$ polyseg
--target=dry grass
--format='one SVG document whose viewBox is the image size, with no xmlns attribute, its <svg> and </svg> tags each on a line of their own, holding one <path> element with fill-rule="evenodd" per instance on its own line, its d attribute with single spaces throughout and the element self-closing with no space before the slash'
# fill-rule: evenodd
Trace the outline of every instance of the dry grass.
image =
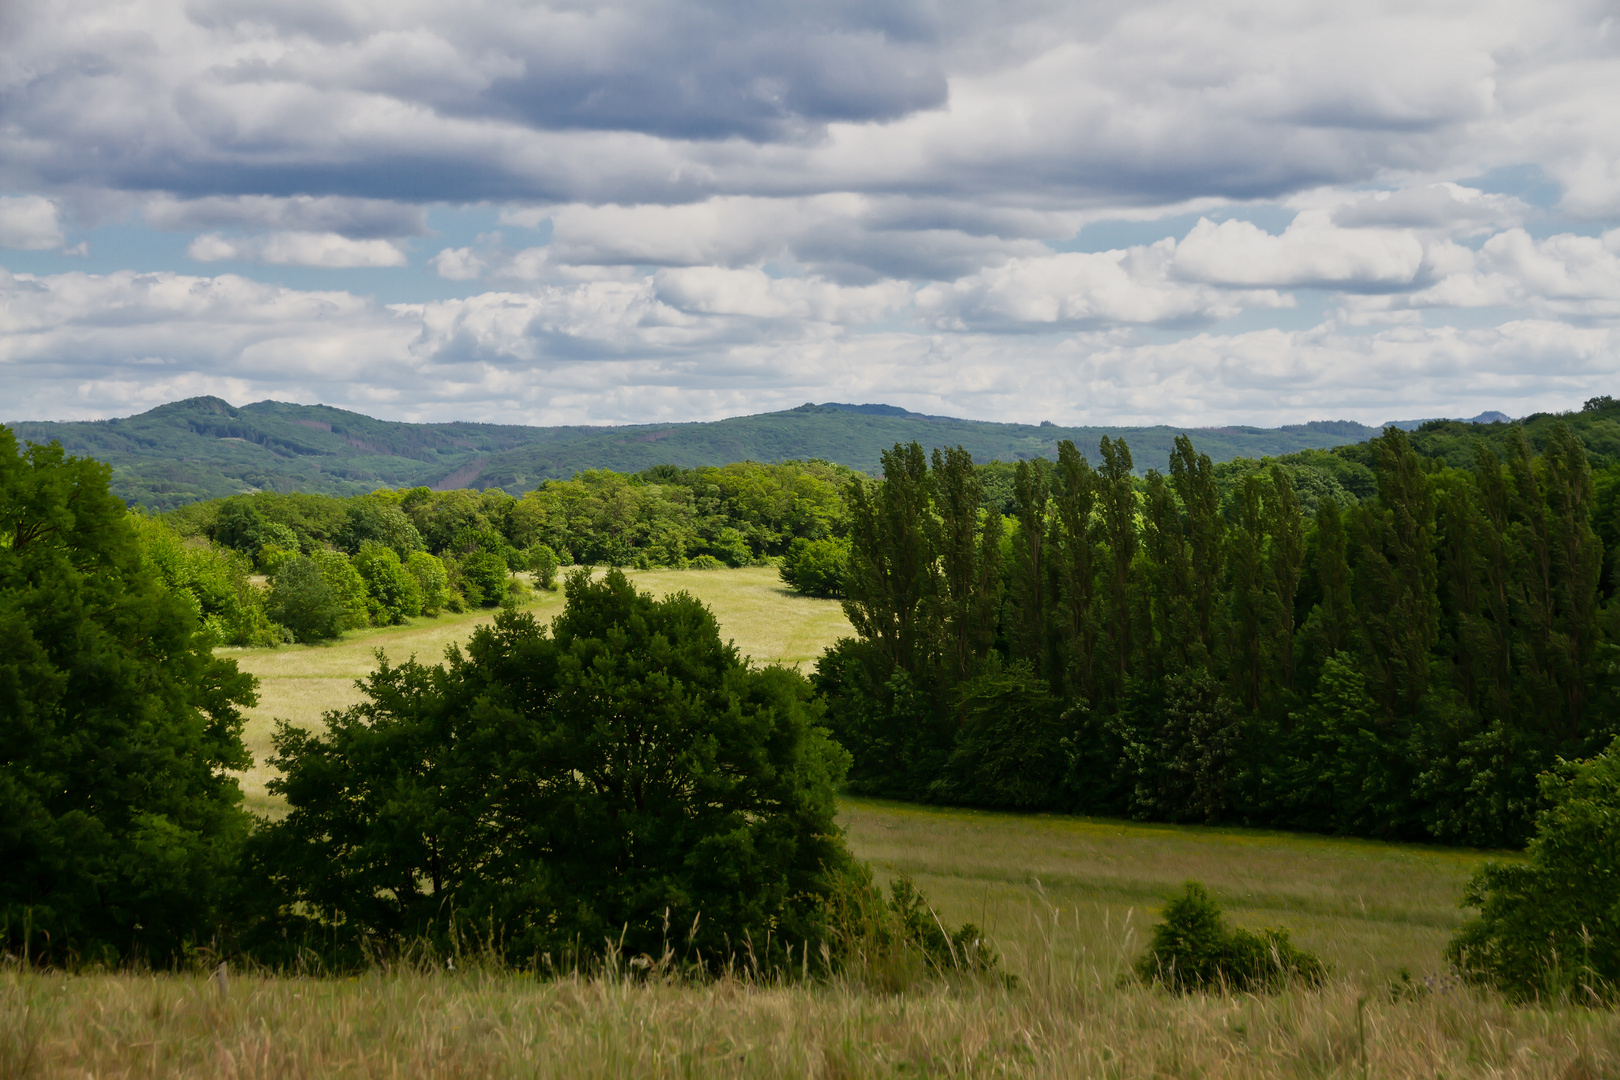
<svg viewBox="0 0 1620 1080">
<path fill-rule="evenodd" d="M 968 983 L 926 985 L 900 995 L 878 995 L 846 983 L 819 987 L 753 986 L 729 980 L 701 986 L 641 985 L 602 978 L 552 981 L 476 973 L 382 973 L 350 980 L 231 976 L 226 994 L 207 976 L 0 975 L 0 1079 L 75 1077 L 737 1077 L 851 1078 L 905 1076 L 1008 1077 L 1387 1077 L 1593 1078 L 1615 1076 L 1620 1065 L 1620 1020 L 1612 1013 L 1512 1008 L 1489 998 L 1452 990 L 1411 1002 L 1366 995 L 1350 982 L 1267 999 L 1220 997 L 1173 998 L 1137 987 L 1116 988 L 1089 969 L 1065 969 L 1014 989 Z"/>
</svg>

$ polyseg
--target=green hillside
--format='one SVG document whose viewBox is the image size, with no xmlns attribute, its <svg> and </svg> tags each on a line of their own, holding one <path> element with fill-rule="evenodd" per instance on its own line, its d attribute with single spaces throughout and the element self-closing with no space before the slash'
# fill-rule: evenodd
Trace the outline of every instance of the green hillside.
<svg viewBox="0 0 1620 1080">
<path fill-rule="evenodd" d="M 654 425 L 534 427 L 469 423 L 422 424 L 384 421 L 340 409 L 266 401 L 235 408 L 219 398 L 205 397 L 171 403 L 133 417 L 87 422 L 20 422 L 12 425 L 20 438 L 37 442 L 59 441 L 71 454 L 95 457 L 114 466 L 113 490 L 127 501 L 159 510 L 252 490 L 305 491 L 347 496 L 383 487 L 499 487 L 515 494 L 592 467 L 632 473 L 658 464 L 715 465 L 744 460 L 768 462 L 820 458 L 869 472 L 877 472 L 880 452 L 897 442 L 918 441 L 926 447 L 961 444 L 979 461 L 1053 456 L 1059 439 L 1071 439 L 1092 455 L 1103 434 L 1127 439 L 1139 468 L 1164 467 L 1177 427 L 1118 428 L 1007 424 L 920 415 L 890 406 L 825 404 L 710 422 Z M 1255 458 L 1358 442 L 1377 430 L 1341 420 L 1269 429 L 1253 427 L 1206 428 L 1190 431 L 1199 448 L 1219 463 L 1238 457 Z"/>
</svg>

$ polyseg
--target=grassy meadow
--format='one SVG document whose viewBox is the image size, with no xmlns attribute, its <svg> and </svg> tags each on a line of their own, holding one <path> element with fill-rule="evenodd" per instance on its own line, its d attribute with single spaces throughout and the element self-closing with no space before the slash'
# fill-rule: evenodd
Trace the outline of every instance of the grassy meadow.
<svg viewBox="0 0 1620 1080">
<path fill-rule="evenodd" d="M 947 922 L 975 921 L 993 938 L 1017 984 L 967 980 L 920 982 L 897 994 L 852 980 L 812 986 L 756 983 L 743 976 L 695 986 L 605 974 L 548 981 L 484 970 L 473 960 L 454 972 L 399 968 L 341 980 L 246 974 L 0 974 L 0 1080 L 16 1077 L 895 1077 L 1493 1077 L 1620 1078 L 1620 1019 L 1614 1012 L 1518 1007 L 1457 985 L 1447 976 L 1441 950 L 1459 918 L 1458 888 L 1485 853 L 1259 831 L 969 811 L 846 798 L 840 814 L 854 852 L 872 863 L 879 882 L 908 872 Z M 1272 996 L 1172 996 L 1122 979 L 1166 896 L 1190 877 L 1205 882 L 1238 924 L 1283 927 L 1332 966 L 1327 986 Z M 485 612 L 353 635 L 332 646 L 232 652 L 263 683 L 249 738 L 262 758 L 272 715 L 317 724 L 322 710 L 354 701 L 353 680 L 369 671 L 374 650 L 432 660 L 488 616 Z M 770 567 L 731 571 L 637 573 L 638 584 L 659 593 L 685 588 L 712 605 L 726 635 L 757 660 L 803 663 L 848 628 L 836 604 L 785 594 Z M 252 806 L 272 812 L 262 768 L 246 778 Z M 542 618 L 562 607 L 554 593 L 534 602 Z M 1416 990 L 1392 993 L 1405 967 Z"/>
</svg>

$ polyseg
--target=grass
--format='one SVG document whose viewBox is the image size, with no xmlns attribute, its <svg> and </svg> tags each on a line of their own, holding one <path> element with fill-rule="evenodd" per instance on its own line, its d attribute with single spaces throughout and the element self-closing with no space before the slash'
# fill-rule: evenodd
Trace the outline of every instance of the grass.
<svg viewBox="0 0 1620 1080">
<path fill-rule="evenodd" d="M 224 985 L 207 974 L 0 972 L 0 1079 L 75 1077 L 893 1077 L 1358 1077 L 1620 1078 L 1620 1016 L 1611 1011 L 1519 1007 L 1459 986 L 1446 976 L 1441 948 L 1461 915 L 1455 905 L 1461 881 L 1487 856 L 1480 852 L 1238 829 L 1164 826 L 1059 816 L 991 813 L 845 798 L 840 813 L 851 847 L 883 880 L 909 872 L 946 922 L 975 921 L 992 934 L 1017 985 L 950 979 L 887 994 L 850 980 L 821 985 L 636 983 L 607 974 L 547 981 L 482 969 L 475 960 L 456 972 L 402 968 L 342 980 L 231 972 Z M 1167 896 L 1189 877 L 1204 881 L 1239 925 L 1284 927 L 1333 966 L 1327 986 L 1264 998 L 1213 995 L 1176 998 L 1122 978 Z M 327 647 L 236 652 L 264 685 L 249 736 L 266 740 L 269 714 L 317 724 L 322 710 L 353 700 L 352 680 L 369 671 L 373 649 L 431 660 L 490 616 L 482 612 L 359 634 Z M 635 575 L 656 593 L 684 587 L 712 605 L 727 635 L 755 658 L 801 663 L 846 629 L 835 605 L 783 596 L 768 569 Z M 1397 969 L 1411 970 L 1418 993 L 1391 994 Z M 561 608 L 554 594 L 534 604 L 543 617 Z"/>
</svg>

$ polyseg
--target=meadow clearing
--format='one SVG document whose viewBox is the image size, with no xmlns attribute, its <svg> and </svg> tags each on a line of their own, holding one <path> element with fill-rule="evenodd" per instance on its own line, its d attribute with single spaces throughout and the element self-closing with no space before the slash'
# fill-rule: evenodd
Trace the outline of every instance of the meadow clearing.
<svg viewBox="0 0 1620 1080">
<path fill-rule="evenodd" d="M 871 862 L 879 882 L 908 872 L 948 924 L 971 919 L 992 937 L 1017 985 L 962 979 L 918 983 L 892 994 L 852 979 L 819 986 L 760 984 L 744 976 L 691 986 L 605 973 L 547 981 L 486 970 L 471 958 L 456 972 L 398 969 L 336 980 L 232 971 L 223 982 L 208 974 L 0 974 L 0 1080 L 25 1076 L 393 1076 L 878 1077 L 883 1076 L 1620 1077 L 1620 1016 L 1575 1008 L 1515 1007 L 1450 980 L 1441 951 L 1459 919 L 1459 886 L 1487 853 L 1230 828 L 1179 827 L 1048 815 L 990 813 L 844 798 L 840 817 L 853 852 Z M 1327 986 L 1269 997 L 1175 996 L 1122 979 L 1166 896 L 1189 878 L 1203 881 L 1242 926 L 1281 926 L 1332 966 Z M 490 615 L 478 613 L 353 634 L 335 645 L 232 652 L 262 683 L 248 736 L 257 758 L 267 750 L 272 715 L 305 724 L 357 697 L 352 682 L 370 669 L 374 650 L 431 661 Z M 786 594 L 771 569 L 636 573 L 638 585 L 659 593 L 685 588 L 712 606 L 726 635 L 757 660 L 802 663 L 848 628 L 836 604 Z M 262 765 L 245 778 L 252 807 L 273 813 Z M 541 595 L 532 607 L 542 618 L 561 608 L 560 594 Z"/>
</svg>

